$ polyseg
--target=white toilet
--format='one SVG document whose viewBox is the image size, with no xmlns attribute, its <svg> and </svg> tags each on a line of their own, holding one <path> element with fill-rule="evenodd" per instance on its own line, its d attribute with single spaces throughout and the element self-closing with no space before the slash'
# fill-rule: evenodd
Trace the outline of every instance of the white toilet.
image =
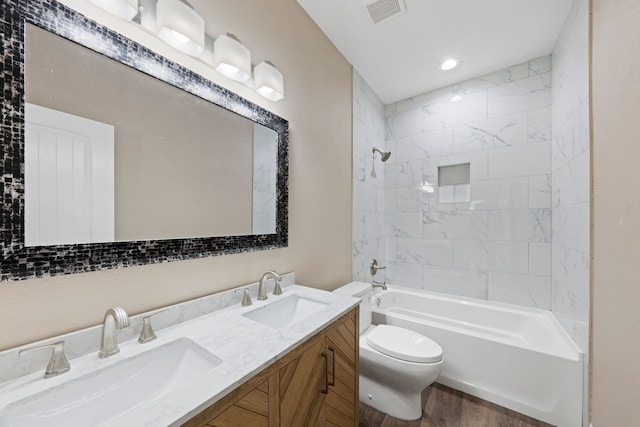
<svg viewBox="0 0 640 427">
<path fill-rule="evenodd" d="M 438 344 L 425 336 L 407 329 L 389 325 L 380 325 L 376 326 L 371 324 L 371 300 L 374 292 L 371 284 L 360 282 L 352 282 L 335 290 L 335 292 L 361 298 L 360 311 L 360 350 L 359 399 L 364 403 L 393 417 L 404 420 L 414 420 L 422 417 L 421 394 L 422 390 L 434 382 L 441 372 L 443 361 L 443 350 Z"/>
</svg>

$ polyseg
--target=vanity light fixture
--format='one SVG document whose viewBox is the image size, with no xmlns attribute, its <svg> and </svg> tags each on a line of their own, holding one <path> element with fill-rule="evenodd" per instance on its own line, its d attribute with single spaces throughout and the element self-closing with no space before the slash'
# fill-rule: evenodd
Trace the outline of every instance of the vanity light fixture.
<svg viewBox="0 0 640 427">
<path fill-rule="evenodd" d="M 157 26 L 157 36 L 166 43 L 175 48 L 191 56 L 198 56 L 203 52 L 205 44 L 205 24 L 204 20 L 193 8 L 190 4 L 183 0 L 158 0 L 156 8 Z"/>
<path fill-rule="evenodd" d="M 264 61 L 254 67 L 254 78 L 256 90 L 259 94 L 266 98 L 276 102 L 282 99 L 284 94 L 283 74 L 276 68 L 274 64 L 269 61 Z"/>
<path fill-rule="evenodd" d="M 251 52 L 232 34 L 228 33 L 219 36 L 214 42 L 213 61 L 213 65 L 219 73 L 233 80 L 243 83 L 250 79 L 251 75 Z"/>
<path fill-rule="evenodd" d="M 133 19 L 138 13 L 138 0 L 89 0 L 93 3 L 108 12 L 116 16 L 129 21 Z"/>
<path fill-rule="evenodd" d="M 440 68 L 444 71 L 446 71 L 450 70 L 454 68 L 458 65 L 458 61 L 455 59 L 451 58 L 446 60 L 442 63 L 442 64 Z"/>
<path fill-rule="evenodd" d="M 255 89 L 261 96 L 274 102 L 284 99 L 284 77 L 271 61 L 264 61 L 252 68 L 251 53 L 236 36 L 230 33 L 223 34 L 215 39 L 205 33 L 205 20 L 187 0 L 88 0 L 110 13 L 139 25 L 175 49 L 192 56 L 215 69 L 219 73 L 226 77 Z"/>
</svg>

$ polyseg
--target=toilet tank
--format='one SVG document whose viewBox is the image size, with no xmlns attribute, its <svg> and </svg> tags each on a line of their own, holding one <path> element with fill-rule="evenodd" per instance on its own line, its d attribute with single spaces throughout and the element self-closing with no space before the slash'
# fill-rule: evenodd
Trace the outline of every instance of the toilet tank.
<svg viewBox="0 0 640 427">
<path fill-rule="evenodd" d="M 373 295 L 373 289 L 371 283 L 359 282 L 352 282 L 342 286 L 333 291 L 334 292 L 359 298 L 361 298 L 359 319 L 360 317 L 359 332 L 361 335 L 371 324 L 371 298 Z"/>
</svg>

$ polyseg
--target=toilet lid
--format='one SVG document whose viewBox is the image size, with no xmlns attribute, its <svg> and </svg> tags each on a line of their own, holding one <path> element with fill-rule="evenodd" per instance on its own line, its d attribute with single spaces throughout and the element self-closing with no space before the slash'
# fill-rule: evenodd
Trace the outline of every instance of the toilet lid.
<svg viewBox="0 0 640 427">
<path fill-rule="evenodd" d="M 442 360 L 442 348 L 435 342 L 421 334 L 407 329 L 389 325 L 377 325 L 367 336 L 367 343 L 374 349 L 382 353 L 395 358 L 407 361 L 422 363 L 433 363 Z"/>
</svg>

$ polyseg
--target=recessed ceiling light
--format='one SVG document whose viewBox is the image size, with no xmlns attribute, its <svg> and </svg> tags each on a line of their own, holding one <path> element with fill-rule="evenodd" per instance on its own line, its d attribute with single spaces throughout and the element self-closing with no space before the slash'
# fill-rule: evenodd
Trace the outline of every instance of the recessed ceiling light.
<svg viewBox="0 0 640 427">
<path fill-rule="evenodd" d="M 460 95 L 455 95 L 451 98 L 451 102 L 458 102 L 462 100 L 464 98 Z"/>
<path fill-rule="evenodd" d="M 458 65 L 458 61 L 455 59 L 447 59 L 442 63 L 441 68 L 442 70 L 446 71 L 450 70 L 454 68 Z"/>
</svg>

